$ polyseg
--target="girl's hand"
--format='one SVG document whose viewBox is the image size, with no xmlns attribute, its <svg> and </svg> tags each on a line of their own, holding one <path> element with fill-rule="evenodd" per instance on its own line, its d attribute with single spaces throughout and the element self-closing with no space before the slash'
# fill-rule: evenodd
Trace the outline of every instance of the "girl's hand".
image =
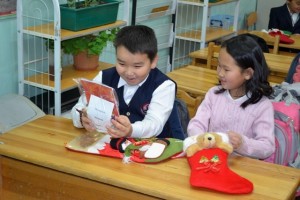
<svg viewBox="0 0 300 200">
<path fill-rule="evenodd" d="M 114 138 L 129 137 L 131 137 L 130 136 L 132 132 L 132 126 L 130 121 L 128 117 L 123 115 L 119 115 L 121 116 L 115 117 L 116 118 L 111 120 L 113 127 L 110 126 L 106 127 L 109 135 Z"/>
<path fill-rule="evenodd" d="M 229 137 L 229 141 L 232 145 L 234 149 L 237 149 L 242 145 L 243 141 L 242 137 L 241 135 L 237 133 L 232 131 L 228 131 L 227 133 Z"/>
</svg>

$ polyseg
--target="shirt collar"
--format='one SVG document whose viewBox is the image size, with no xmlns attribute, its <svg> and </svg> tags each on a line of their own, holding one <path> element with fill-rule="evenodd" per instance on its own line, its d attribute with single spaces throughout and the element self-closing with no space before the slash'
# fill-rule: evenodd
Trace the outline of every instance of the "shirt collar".
<svg viewBox="0 0 300 200">
<path fill-rule="evenodd" d="M 233 98 L 230 94 L 228 90 L 225 91 L 225 92 L 228 97 L 232 100 L 236 102 L 243 102 L 247 100 L 249 98 L 247 97 L 251 95 L 251 94 L 249 91 L 247 96 L 246 94 L 236 99 L 233 99 Z"/>
<path fill-rule="evenodd" d="M 126 85 L 129 86 L 125 80 L 121 77 L 120 78 L 118 84 L 118 88 L 119 88 Z M 149 74 L 142 82 L 136 85 L 136 86 L 140 86 L 138 87 L 142 86 L 149 76 Z"/>
</svg>

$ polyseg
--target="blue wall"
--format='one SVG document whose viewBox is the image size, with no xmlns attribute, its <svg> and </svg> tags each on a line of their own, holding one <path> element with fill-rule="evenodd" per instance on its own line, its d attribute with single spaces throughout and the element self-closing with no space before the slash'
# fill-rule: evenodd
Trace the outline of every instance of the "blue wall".
<svg viewBox="0 0 300 200">
<path fill-rule="evenodd" d="M 13 93 L 17 93 L 18 91 L 18 81 L 17 58 L 17 39 L 16 20 L 16 16 L 11 16 L 7 17 L 0 17 L 0 73 L 0 81 L 1 79 L 0 87 L 0 96 L 4 94 Z"/>
</svg>

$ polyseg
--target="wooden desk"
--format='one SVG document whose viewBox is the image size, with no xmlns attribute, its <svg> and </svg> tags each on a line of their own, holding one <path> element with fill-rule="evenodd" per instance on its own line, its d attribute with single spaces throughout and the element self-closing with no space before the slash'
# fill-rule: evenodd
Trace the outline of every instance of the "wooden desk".
<svg viewBox="0 0 300 200">
<path fill-rule="evenodd" d="M 295 191 L 300 181 L 300 175 L 299 170 L 242 157 L 233 157 L 229 159 L 229 167 L 237 173 L 253 182 L 254 186 L 253 193 L 245 195 L 230 195 L 199 188 L 192 188 L 189 184 L 190 169 L 185 158 L 180 158 L 156 164 L 140 164 L 136 163 L 124 164 L 118 159 L 69 151 L 64 147 L 65 143 L 82 133 L 80 129 L 74 128 L 70 120 L 53 116 L 45 116 L 13 130 L 0 136 L 1 187 L 0 194 L 0 199 L 7 199 L 11 200 L 20 199 L 84 199 L 88 200 L 101 199 L 196 199 L 246 199 L 292 199 Z"/>
<path fill-rule="evenodd" d="M 178 89 L 181 89 L 189 93 L 190 93 L 191 96 L 196 97 L 200 96 L 200 97 L 204 98 L 205 95 L 208 90 L 212 87 L 218 84 L 218 81 L 217 74 L 216 70 L 192 65 L 188 65 L 174 70 L 168 73 L 167 72 L 167 76 L 174 80 L 177 84 Z M 274 81 L 273 77 L 269 78 L 270 84 L 274 85 L 278 84 L 277 79 Z"/>
<path fill-rule="evenodd" d="M 207 27 L 206 31 L 206 35 L 205 42 L 207 42 L 214 41 L 223 37 L 224 37 L 235 34 L 235 32 L 234 31 L 220 28 L 212 27 Z M 187 32 L 181 33 L 176 36 L 177 38 L 186 39 L 198 41 L 201 37 L 201 29 L 197 29 L 199 30 L 192 30 Z"/>
<path fill-rule="evenodd" d="M 174 80 L 177 84 L 178 89 L 181 89 L 189 93 L 194 97 L 195 97 L 199 96 L 204 97 L 207 91 L 218 83 L 218 80 L 216 70 L 209 69 L 191 65 L 183 67 L 174 70 L 168 73 L 167 72 L 167 76 Z"/>
<path fill-rule="evenodd" d="M 279 43 L 279 47 L 282 47 L 292 49 L 300 50 L 300 35 L 298 34 L 293 34 L 295 35 L 291 35 L 290 38 L 294 40 L 294 43 L 292 44 L 285 44 Z"/>
<path fill-rule="evenodd" d="M 282 47 L 292 49 L 300 50 L 300 34 L 294 34 L 289 37 L 294 40 L 294 43 L 292 44 L 287 44 L 279 43 L 279 47 Z M 252 31 L 248 32 L 251 33 L 251 32 Z"/>
<path fill-rule="evenodd" d="M 264 55 L 266 59 L 266 61 L 269 67 L 271 72 L 278 73 L 282 73 L 283 75 L 287 75 L 291 63 L 294 57 L 290 56 L 282 55 L 278 55 L 270 53 L 264 53 Z M 200 62 L 201 64 L 201 60 L 207 60 L 208 50 L 207 46 L 206 48 L 201 49 L 190 53 L 189 56 L 193 59 L 192 64 L 195 65 L 199 65 Z"/>
</svg>

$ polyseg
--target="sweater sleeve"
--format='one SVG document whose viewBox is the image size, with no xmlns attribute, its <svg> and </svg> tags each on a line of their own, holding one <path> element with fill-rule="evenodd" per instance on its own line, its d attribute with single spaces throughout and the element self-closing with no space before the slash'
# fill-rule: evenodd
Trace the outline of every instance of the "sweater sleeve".
<svg viewBox="0 0 300 200">
<path fill-rule="evenodd" d="M 236 152 L 243 155 L 260 159 L 264 159 L 270 156 L 275 150 L 275 146 L 274 125 L 274 112 L 272 104 L 268 99 L 264 99 L 262 103 L 260 103 L 259 108 L 255 109 L 256 113 L 255 114 L 255 119 L 253 122 L 251 129 L 248 134 L 242 133 L 243 142 L 240 148 L 236 150 Z"/>
<path fill-rule="evenodd" d="M 188 125 L 187 130 L 189 136 L 199 135 L 200 134 L 208 131 L 208 128 L 211 116 L 212 110 L 211 105 L 212 107 L 212 99 L 213 101 L 212 95 L 214 91 L 213 89 L 210 89 L 206 94 L 204 99 L 198 108 L 196 114 L 190 121 Z"/>
</svg>

